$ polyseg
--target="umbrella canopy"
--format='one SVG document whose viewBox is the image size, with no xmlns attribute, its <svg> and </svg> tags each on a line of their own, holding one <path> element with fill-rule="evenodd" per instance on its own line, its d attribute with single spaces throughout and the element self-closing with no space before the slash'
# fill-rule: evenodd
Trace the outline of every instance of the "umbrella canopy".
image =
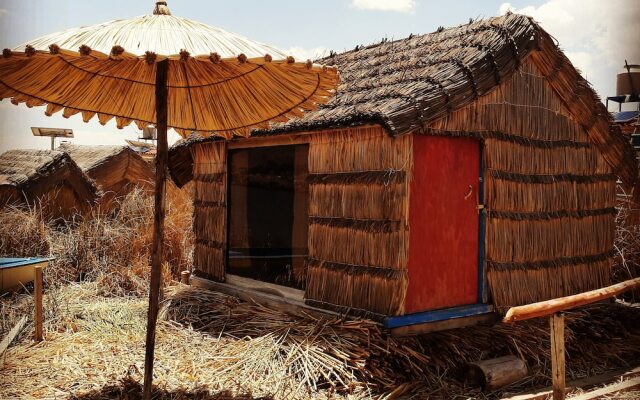
<svg viewBox="0 0 640 400">
<path fill-rule="evenodd" d="M 234 135 L 248 135 L 253 127 L 266 127 L 270 121 L 284 121 L 326 101 L 337 84 L 336 69 L 313 65 L 310 61 L 299 63 L 278 49 L 208 25 L 171 15 L 165 2 L 158 2 L 152 14 L 125 20 L 117 20 L 91 26 L 72 29 L 38 38 L 15 50 L 5 49 L 0 60 L 0 99 L 11 98 L 13 103 L 26 103 L 28 107 L 46 105 L 46 115 L 63 110 L 64 117 L 80 113 L 85 122 L 96 116 L 103 125 L 115 116 L 118 129 L 135 122 L 139 128 L 156 123 L 154 100 L 157 62 L 169 59 L 167 82 L 168 96 L 168 125 L 184 136 L 196 131 L 204 135 L 217 135 L 229 138 Z"/>
<path fill-rule="evenodd" d="M 270 121 L 285 121 L 328 100 L 338 82 L 337 70 L 314 65 L 311 61 L 299 63 L 274 48 L 219 29 L 171 15 L 165 1 L 158 1 L 152 15 L 70 30 L 36 39 L 19 50 L 5 49 L 0 60 L 0 99 L 10 98 L 14 104 L 25 103 L 29 107 L 45 105 L 47 115 L 63 110 L 63 117 L 81 114 L 85 122 L 96 116 L 103 125 L 115 117 L 119 129 L 134 121 L 141 128 L 151 124 L 156 125 L 158 141 L 156 160 L 154 232 L 144 375 L 144 399 L 150 399 L 162 260 L 165 201 L 164 197 L 167 157 L 167 128 L 175 128 L 183 137 L 195 131 L 203 135 L 215 135 L 230 138 L 234 135 L 248 136 L 253 127 L 267 127 Z"/>
</svg>

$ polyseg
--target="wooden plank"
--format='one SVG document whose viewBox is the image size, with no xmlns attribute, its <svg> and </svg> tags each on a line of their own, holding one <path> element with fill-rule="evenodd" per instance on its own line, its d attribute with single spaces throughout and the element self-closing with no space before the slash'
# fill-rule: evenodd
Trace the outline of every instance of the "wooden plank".
<svg viewBox="0 0 640 400">
<path fill-rule="evenodd" d="M 565 362 L 564 315 L 560 314 L 555 314 L 550 317 L 551 343 L 552 376 L 553 386 L 553 400 L 565 400 Z"/>
<path fill-rule="evenodd" d="M 625 369 L 612 371 L 599 375 L 579 379 L 568 382 L 565 388 L 567 392 L 577 388 L 586 389 L 599 385 L 601 385 L 621 379 L 627 379 L 640 376 L 640 367 L 636 367 L 631 369 Z M 507 397 L 504 397 L 500 400 L 545 400 L 551 395 L 553 391 L 551 387 L 547 388 L 518 394 Z"/>
<path fill-rule="evenodd" d="M 640 287 L 640 278 L 635 278 L 614 285 L 574 295 L 544 301 L 521 306 L 513 307 L 508 310 L 502 322 L 508 323 L 550 315 L 558 312 L 593 303 L 606 299 L 611 298 L 624 292 Z"/>
<path fill-rule="evenodd" d="M 601 398 L 606 396 L 606 398 L 613 398 L 611 396 L 638 388 L 640 388 L 640 378 L 633 378 L 614 385 L 609 386 L 593 391 L 581 394 L 571 398 L 571 400 L 591 400 Z"/>
<path fill-rule="evenodd" d="M 478 325 L 491 325 L 499 321 L 498 315 L 494 313 L 489 313 L 485 314 L 477 315 L 467 317 L 463 317 L 445 320 L 411 325 L 403 326 L 391 329 L 392 336 L 398 337 L 418 335 L 434 332 L 467 327 Z"/>
<path fill-rule="evenodd" d="M 195 276 L 191 276 L 191 282 L 192 286 L 198 287 L 222 293 L 236 297 L 244 301 L 253 302 L 275 309 L 281 310 L 295 315 L 308 314 L 320 317 L 329 318 L 341 318 L 345 316 L 329 310 L 320 309 L 307 305 L 303 302 L 277 296 L 271 294 L 258 292 L 253 290 L 232 285 L 225 283 L 216 282 Z"/>
<path fill-rule="evenodd" d="M 23 316 L 14 326 L 9 332 L 5 338 L 0 342 L 0 368 L 3 366 L 4 358 L 1 357 L 14 339 L 19 335 L 27 321 L 27 316 Z"/>
<path fill-rule="evenodd" d="M 43 340 L 43 274 L 43 270 L 41 266 L 35 266 L 34 269 L 34 286 L 35 308 L 35 341 L 39 342 Z"/>
<path fill-rule="evenodd" d="M 298 301 L 304 302 L 304 291 L 297 289 L 270 283 L 226 273 L 225 282 L 230 285 L 237 286 L 247 289 L 265 293 Z"/>
<path fill-rule="evenodd" d="M 151 258 L 151 273 L 147 328 L 146 337 L 143 400 L 151 400 L 153 372 L 156 325 L 159 308 L 159 297 L 161 278 L 165 208 L 165 190 L 168 156 L 167 128 L 168 110 L 168 96 L 167 79 L 170 60 L 166 59 L 156 63 L 156 75 L 155 90 L 157 139 L 156 172 L 154 207 L 154 225 Z"/>
</svg>

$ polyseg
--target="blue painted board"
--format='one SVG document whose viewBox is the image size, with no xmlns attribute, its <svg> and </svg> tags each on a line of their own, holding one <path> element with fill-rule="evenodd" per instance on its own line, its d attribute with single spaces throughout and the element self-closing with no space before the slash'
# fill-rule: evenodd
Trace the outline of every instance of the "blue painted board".
<svg viewBox="0 0 640 400">
<path fill-rule="evenodd" d="M 446 320 L 490 313 L 494 310 L 493 306 L 489 304 L 474 304 L 444 309 L 408 314 L 400 316 L 387 317 L 384 321 L 385 328 L 391 329 L 399 327 L 424 323 L 442 321 Z"/>
<path fill-rule="evenodd" d="M 0 258 L 0 269 L 13 268 L 27 265 L 31 265 L 49 261 L 54 258 L 47 258 L 31 257 L 29 258 Z"/>
</svg>

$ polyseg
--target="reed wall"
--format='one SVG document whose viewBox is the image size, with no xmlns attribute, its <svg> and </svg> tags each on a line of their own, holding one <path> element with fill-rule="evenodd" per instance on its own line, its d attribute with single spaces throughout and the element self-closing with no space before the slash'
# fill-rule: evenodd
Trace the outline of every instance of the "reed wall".
<svg viewBox="0 0 640 400">
<path fill-rule="evenodd" d="M 599 149 L 592 144 L 586 129 L 575 120 L 562 99 L 553 90 L 547 78 L 529 56 L 517 71 L 496 89 L 473 103 L 428 126 L 426 134 L 470 136 L 481 138 L 484 144 L 486 234 L 485 239 L 487 276 L 494 304 L 499 307 L 515 306 L 594 289 L 608 284 L 615 228 L 615 175 Z"/>
<path fill-rule="evenodd" d="M 194 204 L 193 228 L 195 237 L 194 256 L 193 262 L 196 274 L 218 281 L 224 281 L 225 275 L 227 231 L 227 222 L 226 201 L 227 193 L 226 164 L 227 158 L 225 141 L 203 143 L 191 147 L 193 162 Z"/>
<path fill-rule="evenodd" d="M 408 230 L 408 178 L 411 165 L 411 136 L 392 138 L 379 126 L 365 126 L 356 128 L 320 132 L 312 134 L 309 146 L 309 254 L 306 296 L 310 304 L 354 311 L 364 311 L 387 315 L 402 314 L 407 282 Z"/>
</svg>

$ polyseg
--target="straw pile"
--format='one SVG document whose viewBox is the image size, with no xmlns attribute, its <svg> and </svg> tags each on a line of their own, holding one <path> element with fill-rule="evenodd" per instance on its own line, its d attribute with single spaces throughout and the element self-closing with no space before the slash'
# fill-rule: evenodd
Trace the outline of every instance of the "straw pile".
<svg viewBox="0 0 640 400">
<path fill-rule="evenodd" d="M 316 319 L 305 315 L 289 315 L 217 293 L 181 286 L 169 288 L 158 327 L 156 377 L 159 398 L 270 398 L 279 399 L 336 398 L 396 398 L 402 394 L 434 398 L 452 398 L 456 396 L 495 398 L 502 393 L 482 394 L 460 382 L 459 374 L 465 362 L 514 353 L 526 359 L 532 371 L 532 376 L 505 390 L 516 391 L 535 385 L 547 385 L 550 372 L 548 325 L 546 320 L 532 321 L 512 326 L 480 327 L 437 333 L 417 339 L 396 339 L 388 337 L 373 322 Z M 27 398 L 60 397 L 82 399 L 130 398 L 139 398 L 144 346 L 146 303 L 145 299 L 102 297 L 96 283 L 84 283 L 50 291 L 45 297 L 46 323 L 45 342 L 35 345 L 29 342 L 30 326 L 19 343 L 8 350 L 0 379 L 0 398 Z M 636 310 L 617 304 L 603 304 L 567 314 L 568 379 L 575 378 L 622 366 L 640 357 L 640 319 Z M 18 302 L 23 312 L 31 305 Z"/>
<path fill-rule="evenodd" d="M 145 294 L 148 287 L 147 273 L 149 269 L 150 253 L 152 238 L 153 199 L 141 189 L 137 188 L 118 202 L 118 211 L 111 215 L 106 215 L 98 210 L 84 217 L 76 216 L 64 222 L 51 222 L 37 209 L 11 207 L 0 210 L 0 257 L 19 257 L 50 256 L 57 257 L 45 271 L 45 281 L 47 285 L 62 285 L 83 280 L 99 281 L 104 294 L 113 295 Z M 165 227 L 165 277 L 177 276 L 183 270 L 190 269 L 192 245 L 191 225 L 192 221 L 192 206 L 190 189 L 179 190 L 169 186 Z"/>
<path fill-rule="evenodd" d="M 636 212 L 638 206 L 634 203 L 632 197 L 619 185 L 617 193 L 618 207 L 617 205 L 618 213 L 616 219 L 616 237 L 615 241 L 616 255 L 613 266 L 611 278 L 613 282 L 620 282 L 640 276 L 640 224 L 628 216 Z M 640 299 L 640 290 L 624 293 L 623 298 L 632 302 L 638 302 Z"/>
</svg>

